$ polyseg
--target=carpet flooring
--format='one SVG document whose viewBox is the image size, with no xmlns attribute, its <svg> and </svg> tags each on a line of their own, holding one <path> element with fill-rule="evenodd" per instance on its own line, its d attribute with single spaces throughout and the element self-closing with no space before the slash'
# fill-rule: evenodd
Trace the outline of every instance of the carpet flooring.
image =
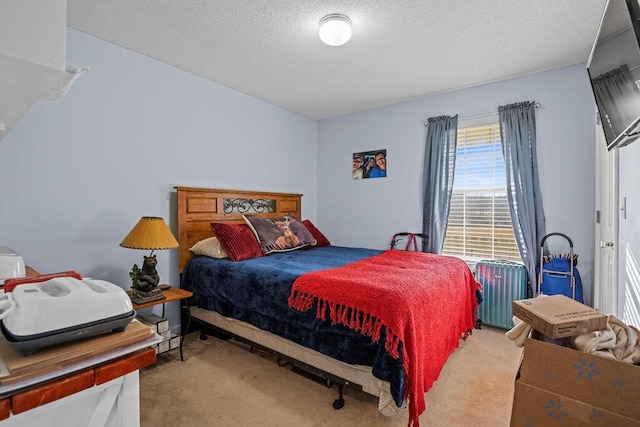
<svg viewBox="0 0 640 427">
<path fill-rule="evenodd" d="M 140 371 L 141 427 L 174 426 L 310 426 L 367 426 L 406 427 L 408 418 L 406 411 L 392 418 L 382 416 L 377 410 L 377 398 L 352 388 L 345 388 L 345 406 L 339 410 L 333 409 L 332 403 L 338 396 L 337 388 L 318 383 L 292 372 L 289 364 L 281 367 L 273 356 L 259 352 L 250 352 L 244 345 L 211 337 L 203 341 L 194 333 L 185 338 L 183 349 L 185 361 L 181 362 L 178 350 L 159 355 L 156 364 Z M 519 364 L 521 350 L 503 336 L 505 331 L 484 326 L 482 330 L 476 330 L 468 340 L 460 342 L 460 346 L 450 357 L 433 387 L 425 396 L 427 408 L 420 418 L 421 426 L 479 426 L 496 427 L 509 425 L 515 375 Z"/>
</svg>

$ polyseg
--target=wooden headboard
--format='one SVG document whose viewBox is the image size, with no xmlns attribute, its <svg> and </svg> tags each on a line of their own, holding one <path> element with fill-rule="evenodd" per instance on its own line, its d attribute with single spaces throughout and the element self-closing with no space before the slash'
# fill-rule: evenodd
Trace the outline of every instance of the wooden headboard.
<svg viewBox="0 0 640 427">
<path fill-rule="evenodd" d="M 239 223 L 245 223 L 242 216 L 244 213 L 262 215 L 266 217 L 277 217 L 292 213 L 301 219 L 301 194 L 264 192 L 186 187 L 177 186 L 178 233 L 179 251 L 179 270 L 181 274 L 188 260 L 193 256 L 189 250 L 197 241 L 214 236 L 210 222 Z"/>
</svg>

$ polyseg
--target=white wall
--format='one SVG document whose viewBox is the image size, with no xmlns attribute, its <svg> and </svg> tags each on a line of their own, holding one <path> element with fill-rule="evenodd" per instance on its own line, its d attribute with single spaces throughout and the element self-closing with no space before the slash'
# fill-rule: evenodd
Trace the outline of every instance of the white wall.
<svg viewBox="0 0 640 427">
<path fill-rule="evenodd" d="M 37 100 L 50 94 L 51 89 L 59 86 L 63 82 L 66 60 L 66 0 L 50 0 L 43 2 L 39 0 L 0 0 L 0 141 L 13 126 L 31 107 Z"/>
<path fill-rule="evenodd" d="M 319 123 L 318 146 L 318 224 L 334 244 L 381 248 L 388 247 L 392 235 L 399 231 L 420 231 L 422 222 L 422 168 L 426 130 L 423 124 L 428 117 L 459 114 L 460 118 L 498 110 L 498 106 L 520 101 L 535 100 L 542 105 L 536 112 L 538 150 L 547 232 L 562 232 L 572 237 L 575 253 L 579 254 L 578 268 L 582 276 L 586 299 L 591 302 L 593 275 L 595 157 L 593 152 L 595 107 L 585 66 L 579 65 L 425 98 L 392 106 L 325 120 Z M 388 177 L 380 179 L 351 180 L 352 153 L 387 148 Z M 568 250 L 567 244 L 561 238 L 550 238 L 551 251 Z"/>
<path fill-rule="evenodd" d="M 140 264 L 145 252 L 118 247 L 121 241 L 141 216 L 162 216 L 176 234 L 176 202 L 173 187 L 179 185 L 303 193 L 303 216 L 316 219 L 316 169 L 317 122 L 121 48 L 72 29 L 68 29 L 68 62 L 91 68 L 75 82 L 70 92 L 57 102 L 39 101 L 0 143 L 0 245 L 12 248 L 23 256 L 26 263 L 43 272 L 75 270 L 86 276 L 112 281 L 126 289 L 130 287 L 128 273 L 134 263 Z M 161 280 L 178 286 L 177 251 L 157 251 Z M 177 324 L 177 304 L 172 304 L 170 322 Z"/>
<path fill-rule="evenodd" d="M 619 149 L 619 175 L 620 179 L 619 192 L 620 207 L 623 207 L 623 199 L 626 198 L 626 212 L 620 211 L 618 248 L 619 260 L 619 285 L 618 312 L 624 322 L 636 326 L 640 326 L 640 192 L 639 188 L 640 176 L 640 141 L 636 140 L 629 145 Z"/>
<path fill-rule="evenodd" d="M 45 67 L 64 71 L 66 62 L 65 54 L 66 50 L 66 20 L 67 4 L 66 0 L 50 0 L 43 2 L 39 0 L 0 0 L 0 54 L 12 57 Z"/>
<path fill-rule="evenodd" d="M 637 141 L 628 146 L 620 148 L 619 155 L 619 195 L 620 205 L 613 210 L 619 212 L 619 228 L 618 239 L 614 242 L 618 248 L 619 261 L 618 266 L 618 301 L 617 314 L 626 323 L 634 325 L 640 325 L 640 212 L 638 183 L 640 179 L 640 171 L 638 167 L 640 159 L 640 142 Z M 638 68 L 638 55 L 637 42 L 634 31 L 630 28 L 602 44 L 602 48 L 596 51 L 590 65 L 591 69 L 591 75 L 595 76 L 613 69 L 615 64 L 625 64 L 629 65 L 634 80 L 640 79 L 640 68 Z M 624 199 L 626 199 L 626 211 L 619 210 L 624 206 Z"/>
</svg>

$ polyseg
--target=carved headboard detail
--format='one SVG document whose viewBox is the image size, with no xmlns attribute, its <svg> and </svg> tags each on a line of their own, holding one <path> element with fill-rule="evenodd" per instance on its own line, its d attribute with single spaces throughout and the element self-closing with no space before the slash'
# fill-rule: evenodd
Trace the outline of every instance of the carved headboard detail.
<svg viewBox="0 0 640 427">
<path fill-rule="evenodd" d="M 301 205 L 302 194 L 216 189 L 177 186 L 178 233 L 179 251 L 179 272 L 181 273 L 192 254 L 189 250 L 195 243 L 208 237 L 215 236 L 209 223 L 214 222 L 235 223 L 239 224 L 244 223 L 242 214 L 255 214 L 267 217 L 277 217 L 292 213 L 302 220 Z"/>
</svg>

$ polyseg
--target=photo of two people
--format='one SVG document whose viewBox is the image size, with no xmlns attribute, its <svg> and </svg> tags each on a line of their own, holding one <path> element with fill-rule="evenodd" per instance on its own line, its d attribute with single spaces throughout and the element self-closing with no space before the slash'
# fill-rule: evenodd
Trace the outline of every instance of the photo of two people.
<svg viewBox="0 0 640 427">
<path fill-rule="evenodd" d="M 386 157 L 386 149 L 379 150 L 376 150 L 364 152 L 354 153 L 353 156 L 352 176 L 354 180 L 358 179 L 373 178 L 379 178 L 386 177 L 387 170 Z"/>
</svg>

